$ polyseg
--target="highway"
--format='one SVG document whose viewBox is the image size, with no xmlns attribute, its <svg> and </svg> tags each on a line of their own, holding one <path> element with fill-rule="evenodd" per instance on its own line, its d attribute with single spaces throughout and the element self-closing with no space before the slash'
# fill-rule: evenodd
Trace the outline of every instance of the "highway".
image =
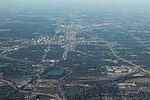
<svg viewBox="0 0 150 100">
<path fill-rule="evenodd" d="M 110 43 L 109 43 L 106 41 L 104 41 L 99 38 L 97 39 L 100 41 L 106 43 L 106 44 L 109 48 L 114 56 L 119 59 L 122 60 L 122 61 L 127 63 L 131 65 L 144 72 L 150 74 L 150 71 L 146 70 L 145 69 L 140 67 L 140 66 L 133 63 L 123 58 L 116 54 L 114 50 L 111 46 Z M 93 35 L 87 34 L 85 34 L 84 32 L 84 34 L 93 38 L 98 38 L 94 36 Z"/>
<path fill-rule="evenodd" d="M 139 69 L 146 73 L 150 74 L 150 71 L 148 71 L 133 63 L 117 55 L 113 49 L 108 42 L 107 44 L 109 48 L 112 52 L 114 56 L 123 61 L 137 68 L 138 69 Z"/>
<path fill-rule="evenodd" d="M 58 80 L 61 81 L 63 81 L 65 77 L 69 76 L 72 72 L 71 68 L 70 70 L 69 68 L 67 71 L 67 73 L 66 73 L 60 77 L 59 78 Z"/>
<path fill-rule="evenodd" d="M 16 90 L 10 94 L 9 94 L 2 100 L 8 100 L 8 98 L 19 92 L 25 93 L 29 93 L 30 91 L 21 90 L 21 88 L 17 88 L 13 83 L 3 79 L 0 79 L 0 81 L 5 83 L 9 85 L 10 86 Z"/>
<path fill-rule="evenodd" d="M 28 91 L 22 90 L 16 87 L 13 83 L 3 79 L 0 79 L 0 81 L 6 83 L 7 84 L 16 90 L 18 90 L 19 92 L 23 92 L 26 93 L 30 91 Z"/>
<path fill-rule="evenodd" d="M 44 93 L 34 92 L 31 94 L 36 95 L 40 95 L 49 96 L 56 99 L 57 100 L 62 100 L 59 95 L 55 94 L 55 95 Z"/>
</svg>

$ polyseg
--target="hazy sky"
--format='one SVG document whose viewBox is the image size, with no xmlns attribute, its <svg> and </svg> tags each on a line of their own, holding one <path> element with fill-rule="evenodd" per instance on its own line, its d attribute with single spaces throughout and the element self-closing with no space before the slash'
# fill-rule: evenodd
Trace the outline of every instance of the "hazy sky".
<svg viewBox="0 0 150 100">
<path fill-rule="evenodd" d="M 144 7 L 146 8 L 146 6 L 149 11 L 150 9 L 149 10 L 150 6 L 150 0 L 0 0 L 0 6 L 4 8 L 8 8 L 12 7 L 16 8 L 27 7 L 27 8 L 30 7 L 40 7 L 42 8 L 52 6 L 64 7 L 62 6 L 71 7 L 77 7 L 75 8 L 81 7 L 85 7 L 86 9 L 86 7 L 90 8 L 94 7 L 96 8 L 104 6 L 107 6 L 111 8 L 116 7 Z"/>
</svg>

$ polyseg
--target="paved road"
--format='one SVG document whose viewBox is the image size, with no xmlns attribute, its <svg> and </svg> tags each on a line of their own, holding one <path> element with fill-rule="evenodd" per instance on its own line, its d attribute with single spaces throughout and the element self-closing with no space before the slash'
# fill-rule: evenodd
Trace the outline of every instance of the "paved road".
<svg viewBox="0 0 150 100">
<path fill-rule="evenodd" d="M 100 41 L 106 43 L 109 48 L 113 54 L 114 56 L 123 61 L 135 67 L 140 70 L 141 70 L 146 73 L 150 74 L 150 71 L 146 70 L 145 69 L 140 67 L 140 66 L 133 63 L 123 58 L 116 54 L 112 47 L 111 46 L 107 41 L 104 41 L 99 38 L 97 39 Z M 98 38 L 94 36 L 89 34 L 84 34 L 93 38 Z"/>
<path fill-rule="evenodd" d="M 49 96 L 55 98 L 57 100 L 62 100 L 59 95 L 56 94 L 56 95 L 49 94 L 45 93 L 33 92 L 34 95 L 40 95 Z"/>
<path fill-rule="evenodd" d="M 135 64 L 117 55 L 113 49 L 108 42 L 107 44 L 109 48 L 112 52 L 114 56 L 123 61 L 126 62 L 131 65 L 137 68 L 138 69 L 139 69 L 149 74 L 150 74 L 150 71 L 146 70 Z"/>
<path fill-rule="evenodd" d="M 16 87 L 13 83 L 3 79 L 0 79 L 0 81 L 6 83 L 7 84 L 16 90 L 18 90 L 19 92 L 23 92 L 26 93 L 30 91 L 28 91 L 22 90 Z"/>
</svg>

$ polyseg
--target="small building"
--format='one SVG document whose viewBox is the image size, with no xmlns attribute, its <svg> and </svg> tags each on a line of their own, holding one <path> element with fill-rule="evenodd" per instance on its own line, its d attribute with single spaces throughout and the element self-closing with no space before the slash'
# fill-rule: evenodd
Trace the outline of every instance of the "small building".
<svg viewBox="0 0 150 100">
<path fill-rule="evenodd" d="M 118 84 L 120 89 L 123 89 L 127 87 L 136 87 L 137 86 L 135 82 L 129 82 L 127 83 L 120 83 Z"/>
</svg>

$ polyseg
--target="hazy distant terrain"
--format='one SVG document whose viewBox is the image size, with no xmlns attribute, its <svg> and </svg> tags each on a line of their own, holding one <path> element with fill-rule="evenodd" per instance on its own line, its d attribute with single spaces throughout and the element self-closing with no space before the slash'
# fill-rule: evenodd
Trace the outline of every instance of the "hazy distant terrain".
<svg viewBox="0 0 150 100">
<path fill-rule="evenodd" d="M 0 100 L 47 100 L 51 99 L 62 100 L 118 100 L 149 100 L 150 96 L 150 61 L 150 18 L 150 0 L 42 0 L 0 0 Z"/>
</svg>

